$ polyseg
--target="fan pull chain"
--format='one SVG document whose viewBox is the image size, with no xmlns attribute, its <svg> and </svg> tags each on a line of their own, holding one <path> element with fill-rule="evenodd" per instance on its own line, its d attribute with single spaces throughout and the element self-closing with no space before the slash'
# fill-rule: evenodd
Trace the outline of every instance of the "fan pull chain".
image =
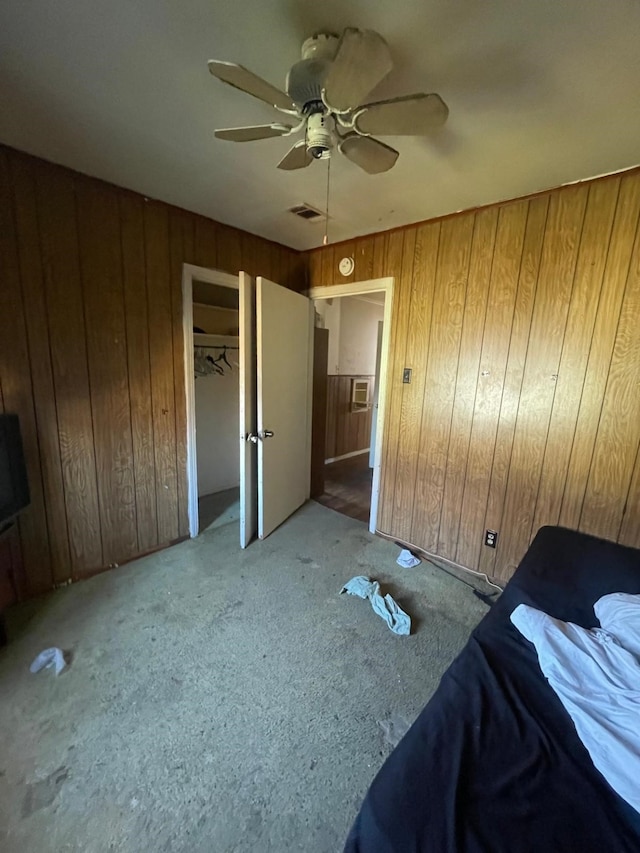
<svg viewBox="0 0 640 853">
<path fill-rule="evenodd" d="M 330 155 L 327 159 L 327 182 L 326 195 L 325 218 L 325 231 L 323 239 L 323 245 L 328 245 L 328 233 L 329 211 L 329 203 L 330 181 L 330 175 L 332 156 Z"/>
</svg>

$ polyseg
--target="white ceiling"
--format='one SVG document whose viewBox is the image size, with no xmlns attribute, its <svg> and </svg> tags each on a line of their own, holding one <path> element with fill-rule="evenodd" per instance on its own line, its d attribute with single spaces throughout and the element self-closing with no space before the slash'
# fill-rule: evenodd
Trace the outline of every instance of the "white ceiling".
<svg viewBox="0 0 640 853">
<path fill-rule="evenodd" d="M 287 68 L 297 60 L 302 39 L 319 29 L 338 31 L 348 25 L 378 30 L 390 44 L 396 67 L 371 100 L 418 91 L 438 91 L 451 108 L 448 124 L 431 139 L 385 138 L 401 152 L 397 165 L 388 173 L 370 177 L 338 155 L 333 160 L 330 240 L 343 239 L 633 166 L 640 162 L 640 0 L 279 0 L 11 0 L 2 0 L 0 7 L 0 140 L 7 144 L 300 249 L 320 245 L 324 226 L 299 220 L 285 210 L 300 201 L 324 208 L 327 164 L 318 162 L 302 172 L 286 173 L 274 168 L 292 141 L 284 138 L 238 145 L 213 139 L 214 128 L 267 122 L 279 116 L 267 106 L 214 80 L 206 70 L 209 57 L 239 62 L 282 88 Z"/>
</svg>

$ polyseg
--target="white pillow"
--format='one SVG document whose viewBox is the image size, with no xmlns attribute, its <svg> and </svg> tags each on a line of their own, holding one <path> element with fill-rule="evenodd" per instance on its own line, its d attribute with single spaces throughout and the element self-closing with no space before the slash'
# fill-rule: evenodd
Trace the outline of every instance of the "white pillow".
<svg viewBox="0 0 640 853">
<path fill-rule="evenodd" d="M 623 648 L 640 658 L 640 595 L 635 595 L 624 593 L 613 593 L 601 597 L 594 606 L 594 612 L 600 623 L 601 627 L 614 636 Z"/>
</svg>

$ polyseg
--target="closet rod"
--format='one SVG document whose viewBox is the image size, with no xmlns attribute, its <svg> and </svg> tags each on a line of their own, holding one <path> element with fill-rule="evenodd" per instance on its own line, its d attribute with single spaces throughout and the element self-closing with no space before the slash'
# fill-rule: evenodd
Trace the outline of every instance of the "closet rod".
<svg viewBox="0 0 640 853">
<path fill-rule="evenodd" d="M 217 345 L 203 345 L 194 343 L 194 349 L 216 349 L 235 350 L 239 350 L 239 346 Z"/>
</svg>

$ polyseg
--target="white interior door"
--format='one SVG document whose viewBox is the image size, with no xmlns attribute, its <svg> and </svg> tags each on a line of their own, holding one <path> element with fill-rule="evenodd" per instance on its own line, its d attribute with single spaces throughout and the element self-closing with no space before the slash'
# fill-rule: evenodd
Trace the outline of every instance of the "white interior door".
<svg viewBox="0 0 640 853">
<path fill-rule="evenodd" d="M 312 362 L 313 311 L 311 300 L 259 276 L 256 289 L 257 391 L 258 470 L 258 537 L 265 538 L 309 498 L 310 486 Z"/>
<path fill-rule="evenodd" d="M 239 303 L 240 349 L 239 353 L 240 373 L 240 540 L 240 547 L 244 548 L 257 536 L 257 450 L 256 443 L 257 439 L 256 358 L 256 308 L 255 285 L 253 278 L 245 273 L 239 272 Z"/>
</svg>

